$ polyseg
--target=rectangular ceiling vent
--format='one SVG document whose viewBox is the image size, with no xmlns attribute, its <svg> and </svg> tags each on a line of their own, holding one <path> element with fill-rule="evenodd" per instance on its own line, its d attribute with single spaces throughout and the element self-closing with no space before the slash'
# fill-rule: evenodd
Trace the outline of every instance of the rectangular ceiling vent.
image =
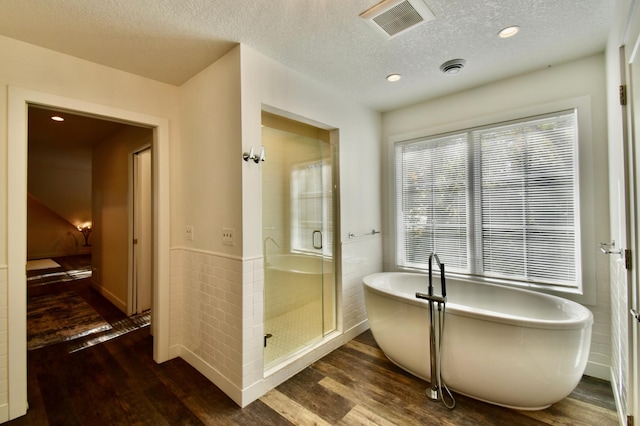
<svg viewBox="0 0 640 426">
<path fill-rule="evenodd" d="M 422 0 L 384 0 L 361 14 L 359 16 L 388 38 L 392 38 L 407 30 L 425 22 L 435 19 L 433 14 Z"/>
</svg>

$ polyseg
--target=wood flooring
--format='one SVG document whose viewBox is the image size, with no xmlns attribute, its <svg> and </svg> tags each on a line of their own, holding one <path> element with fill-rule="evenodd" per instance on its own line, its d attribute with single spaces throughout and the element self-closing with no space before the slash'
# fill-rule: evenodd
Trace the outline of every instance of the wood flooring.
<svg viewBox="0 0 640 426">
<path fill-rule="evenodd" d="M 181 359 L 174 359 L 159 365 L 152 360 L 152 340 L 147 327 L 93 347 L 69 354 L 64 343 L 28 352 L 28 391 L 30 408 L 27 415 L 8 424 L 15 425 L 346 425 L 618 425 L 608 382 L 586 377 L 571 396 L 543 411 L 529 412 L 505 409 L 455 394 L 457 407 L 450 411 L 441 404 L 427 400 L 424 392 L 428 384 L 407 374 L 388 361 L 376 346 L 370 332 L 366 332 L 309 367 L 243 409 L 239 407 L 212 383 Z"/>
<path fill-rule="evenodd" d="M 484 403 L 456 394 L 456 408 L 450 411 L 440 403 L 428 400 L 425 394 L 427 383 L 408 374 L 387 360 L 368 331 L 313 364 L 248 406 L 241 409 L 219 389 L 182 359 L 174 359 L 159 365 L 152 360 L 153 341 L 147 326 L 103 343 L 70 353 L 68 344 L 62 343 L 28 352 L 28 398 L 30 408 L 26 416 L 10 421 L 9 425 L 442 425 L 504 425 L 515 426 L 568 425 L 619 425 L 609 382 L 586 377 L 569 397 L 545 410 L 532 412 L 511 410 Z M 87 285 L 75 283 L 75 288 L 108 322 L 123 316 Z M 70 283 L 63 283 L 61 290 L 68 289 Z"/>
</svg>

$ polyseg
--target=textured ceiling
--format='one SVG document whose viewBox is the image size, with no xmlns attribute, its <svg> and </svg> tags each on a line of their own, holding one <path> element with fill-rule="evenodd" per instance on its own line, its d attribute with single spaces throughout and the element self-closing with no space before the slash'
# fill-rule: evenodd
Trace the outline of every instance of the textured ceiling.
<svg viewBox="0 0 640 426">
<path fill-rule="evenodd" d="M 358 16 L 378 0 L 19 0 L 0 0 L 0 34 L 171 84 L 180 85 L 223 55 L 238 43 L 243 43 L 286 65 L 348 94 L 374 109 L 385 111 L 592 54 L 604 49 L 615 0 L 425 0 L 435 19 L 388 40 L 378 34 Z M 442 63 L 453 58 L 464 58 L 467 62 L 465 69 L 456 76 L 444 76 L 438 69 Z M 520 25 L 521 33 L 510 39 L 499 39 L 496 32 L 509 25 Z M 392 84 L 384 79 L 390 73 L 401 73 L 404 79 Z"/>
</svg>

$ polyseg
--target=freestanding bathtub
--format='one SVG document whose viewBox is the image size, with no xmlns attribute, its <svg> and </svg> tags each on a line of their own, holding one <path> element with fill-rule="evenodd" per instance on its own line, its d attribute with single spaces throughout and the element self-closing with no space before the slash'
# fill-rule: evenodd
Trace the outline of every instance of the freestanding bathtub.
<svg viewBox="0 0 640 426">
<path fill-rule="evenodd" d="M 442 378 L 449 388 L 459 393 L 487 402 L 511 408 L 530 410 L 543 409 L 569 395 L 579 382 L 585 370 L 589 352 L 593 314 L 580 304 L 559 297 L 497 285 L 452 280 L 447 277 L 447 299 L 442 357 Z M 428 302 L 415 297 L 416 292 L 427 293 L 428 281 L 427 275 L 411 273 L 376 273 L 363 278 L 366 307 L 371 331 L 380 348 L 391 361 L 411 374 L 430 381 L 429 316 Z M 434 294 L 441 295 L 439 282 L 434 273 Z"/>
</svg>

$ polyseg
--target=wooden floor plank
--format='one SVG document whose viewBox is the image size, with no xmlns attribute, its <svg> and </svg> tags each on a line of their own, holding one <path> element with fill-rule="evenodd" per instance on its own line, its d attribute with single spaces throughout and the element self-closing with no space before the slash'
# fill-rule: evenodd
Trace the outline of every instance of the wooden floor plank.
<svg viewBox="0 0 640 426">
<path fill-rule="evenodd" d="M 329 423 L 334 424 L 342 418 L 352 409 L 354 404 L 339 395 L 329 391 L 318 383 L 325 376 L 312 369 L 306 369 L 301 372 L 276 388 L 281 393 L 286 396 L 292 401 L 304 407 Z"/>
<path fill-rule="evenodd" d="M 152 359 L 153 341 L 148 328 L 136 330 L 107 342 L 69 354 L 65 343 L 28 352 L 28 396 L 30 407 L 26 416 L 12 421 L 8 425 L 171 425 L 175 424 L 238 425 L 391 425 L 495 426 L 588 425 L 613 426 L 618 424 L 610 383 L 585 377 L 571 396 L 543 411 L 516 411 L 481 402 L 461 395 L 455 395 L 457 404 L 454 410 L 447 409 L 441 402 L 429 400 L 425 394 L 428 383 L 411 375 L 388 360 L 377 345 L 370 331 L 365 332 L 313 364 L 248 406 L 241 409 L 217 387 L 182 359 L 174 359 L 159 365 Z M 85 286 L 81 292 L 98 311 L 113 319 L 123 315 L 92 289 Z M 68 290 L 74 284 L 64 283 L 57 286 L 60 291 Z M 38 295 L 45 292 L 45 287 L 37 287 Z"/>
<path fill-rule="evenodd" d="M 288 420 L 293 424 L 301 426 L 309 425 L 328 426 L 332 424 L 328 422 L 303 406 L 292 400 L 274 388 L 261 398 L 260 401 L 264 403 Z"/>
<path fill-rule="evenodd" d="M 348 412 L 336 425 L 363 426 L 395 426 L 395 424 L 391 422 L 371 411 L 357 404 L 353 409 Z"/>
<path fill-rule="evenodd" d="M 618 420 L 616 412 L 572 398 L 566 398 L 545 410 L 533 411 L 522 411 L 521 413 L 529 417 L 539 420 L 545 424 L 557 426 L 589 425 L 608 426 L 614 426 L 618 424 Z"/>
</svg>

